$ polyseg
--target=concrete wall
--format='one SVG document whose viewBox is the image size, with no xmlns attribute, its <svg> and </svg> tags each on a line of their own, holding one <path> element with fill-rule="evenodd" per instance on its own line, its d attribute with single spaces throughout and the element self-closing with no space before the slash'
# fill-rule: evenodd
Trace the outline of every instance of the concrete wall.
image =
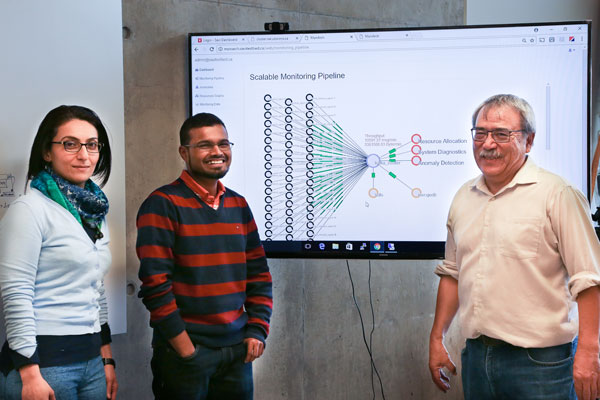
<svg viewBox="0 0 600 400">
<path fill-rule="evenodd" d="M 140 203 L 155 188 L 177 177 L 182 167 L 177 152 L 177 131 L 187 115 L 186 56 L 186 34 L 190 32 L 261 31 L 265 21 L 288 21 L 292 30 L 454 25 L 463 23 L 463 0 L 380 0 L 367 2 L 359 0 L 239 0 L 235 1 L 123 0 L 125 95 L 125 124 L 127 156 L 127 271 L 129 286 L 128 311 L 128 334 L 114 337 L 114 351 L 119 363 L 120 399 L 151 399 L 150 346 L 151 331 L 148 326 L 148 313 L 135 295 L 139 287 L 137 279 L 138 262 L 135 255 L 135 216 Z M 270 260 L 274 283 L 275 309 L 265 355 L 255 363 L 255 398 L 263 400 L 278 399 L 371 399 L 371 366 L 363 341 L 358 312 L 354 306 L 346 262 L 341 260 Z M 431 384 L 427 364 L 428 336 L 433 316 L 438 279 L 432 272 L 436 263 L 432 261 L 373 261 L 371 281 L 375 329 L 372 340 L 375 363 L 382 379 L 386 399 L 461 399 L 462 395 L 459 381 L 454 378 L 452 391 L 445 396 Z M 368 339 L 372 323 L 367 282 L 369 266 L 367 261 L 349 261 Z M 457 362 L 462 341 L 454 325 L 446 343 Z M 375 380 L 377 398 L 382 398 Z"/>
</svg>

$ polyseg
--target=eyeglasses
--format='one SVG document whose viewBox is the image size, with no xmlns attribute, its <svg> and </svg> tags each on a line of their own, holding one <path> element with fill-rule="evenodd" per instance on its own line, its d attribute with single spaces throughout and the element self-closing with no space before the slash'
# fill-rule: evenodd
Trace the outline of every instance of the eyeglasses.
<svg viewBox="0 0 600 400">
<path fill-rule="evenodd" d="M 82 143 L 78 141 L 74 140 L 65 140 L 61 141 L 53 141 L 49 143 L 56 144 L 62 144 L 66 152 L 73 153 L 77 153 L 81 150 L 82 146 L 85 146 L 88 153 L 99 153 L 102 147 L 102 143 L 96 141 L 92 141 L 87 143 Z"/>
<path fill-rule="evenodd" d="M 203 151 L 209 151 L 213 149 L 216 145 L 221 151 L 226 151 L 230 150 L 234 143 L 229 141 L 222 141 L 218 143 L 208 142 L 201 142 L 194 144 L 182 145 L 185 147 L 197 149 Z"/>
<path fill-rule="evenodd" d="M 514 136 L 514 132 L 527 132 L 524 130 L 518 130 L 498 129 L 488 130 L 481 128 L 472 128 L 471 131 L 472 137 L 475 142 L 484 142 L 487 140 L 488 134 L 491 134 L 493 140 L 497 143 L 506 143 L 510 141 L 511 136 Z"/>
</svg>

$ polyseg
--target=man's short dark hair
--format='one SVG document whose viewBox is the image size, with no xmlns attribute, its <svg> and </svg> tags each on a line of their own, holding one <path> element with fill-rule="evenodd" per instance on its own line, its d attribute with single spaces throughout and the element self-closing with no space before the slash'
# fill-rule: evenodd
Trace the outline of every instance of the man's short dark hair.
<svg viewBox="0 0 600 400">
<path fill-rule="evenodd" d="M 185 121 L 181 127 L 180 132 L 180 145 L 185 145 L 189 144 L 190 136 L 189 134 L 192 129 L 205 127 L 209 127 L 217 125 L 222 125 L 225 129 L 225 125 L 221 119 L 215 115 L 210 113 L 199 113 L 190 117 Z"/>
</svg>

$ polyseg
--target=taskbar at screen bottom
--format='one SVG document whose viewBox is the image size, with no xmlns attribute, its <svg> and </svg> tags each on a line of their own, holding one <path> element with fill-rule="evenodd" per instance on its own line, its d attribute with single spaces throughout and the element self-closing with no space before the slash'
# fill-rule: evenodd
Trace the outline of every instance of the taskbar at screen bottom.
<svg viewBox="0 0 600 400">
<path fill-rule="evenodd" d="M 445 242 L 419 242 L 397 241 L 346 241 L 342 240 L 328 241 L 273 241 L 269 240 L 262 243 L 268 258 L 329 258 L 352 259 L 359 258 L 382 259 L 441 259 L 444 255 Z"/>
</svg>

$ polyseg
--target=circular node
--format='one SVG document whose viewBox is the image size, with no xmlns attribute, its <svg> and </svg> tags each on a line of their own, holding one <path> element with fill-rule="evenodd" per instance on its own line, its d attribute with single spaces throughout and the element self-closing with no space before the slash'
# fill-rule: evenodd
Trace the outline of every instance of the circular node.
<svg viewBox="0 0 600 400">
<path fill-rule="evenodd" d="M 376 198 L 379 193 L 377 188 L 372 187 L 374 188 L 369 189 L 368 193 L 369 197 L 374 198 Z"/>
<path fill-rule="evenodd" d="M 288 234 L 287 236 L 286 234 L 286 240 L 289 241 L 293 241 L 294 237 L 292 234 Z"/>
<path fill-rule="evenodd" d="M 314 201 L 314 197 L 312 196 L 307 196 L 306 201 L 309 203 L 313 203 Z"/>
<path fill-rule="evenodd" d="M 416 144 L 418 144 L 420 143 L 422 139 L 420 134 L 415 134 L 411 136 L 411 141 Z"/>
<path fill-rule="evenodd" d="M 272 104 L 269 103 L 265 103 L 264 108 L 264 109 L 268 111 L 272 109 Z"/>
<path fill-rule="evenodd" d="M 265 227 L 268 229 L 272 228 L 273 224 L 271 221 L 266 221 L 265 223 Z"/>
<path fill-rule="evenodd" d="M 422 190 L 419 188 L 415 188 L 411 190 L 411 193 L 414 198 L 419 198 L 422 193 Z"/>
<path fill-rule="evenodd" d="M 379 156 L 375 154 L 371 154 L 367 156 L 366 161 L 367 166 L 373 168 L 379 166 L 381 161 Z"/>
<path fill-rule="evenodd" d="M 290 217 L 293 215 L 293 210 L 292 210 L 288 208 L 287 210 L 286 208 L 286 215 Z"/>
<path fill-rule="evenodd" d="M 266 128 L 264 131 L 265 136 L 270 136 L 272 134 L 272 130 L 270 128 Z"/>
<path fill-rule="evenodd" d="M 264 114 L 265 119 L 269 119 L 273 116 L 272 115 L 270 111 L 266 111 Z"/>
<path fill-rule="evenodd" d="M 307 111 L 306 114 L 306 118 L 311 119 L 312 119 L 314 115 L 313 111 Z"/>
<path fill-rule="evenodd" d="M 286 158 L 285 160 L 285 164 L 289 166 L 290 164 L 291 166 L 293 162 L 292 158 Z"/>
<path fill-rule="evenodd" d="M 270 221 L 272 218 L 272 214 L 270 213 L 266 213 L 265 215 L 265 219 L 268 221 Z"/>
<path fill-rule="evenodd" d="M 307 236 L 311 238 L 314 236 L 314 231 L 312 230 L 308 230 L 307 232 Z"/>
<path fill-rule="evenodd" d="M 422 161 L 420 156 L 413 156 L 411 160 L 412 164 L 416 166 L 420 165 L 421 161 Z"/>
<path fill-rule="evenodd" d="M 308 127 L 312 127 L 314 124 L 313 120 L 306 120 L 306 126 Z"/>
<path fill-rule="evenodd" d="M 270 204 L 266 204 L 265 207 L 264 206 L 266 212 L 271 212 L 273 210 L 273 206 Z"/>
<path fill-rule="evenodd" d="M 309 178 L 313 178 L 314 174 L 315 173 L 311 170 L 309 170 L 306 172 L 306 176 Z"/>
<path fill-rule="evenodd" d="M 290 124 L 286 124 L 285 127 L 286 132 L 291 132 L 293 128 L 294 127 Z M 290 134 L 291 136 L 291 133 L 287 133 Z"/>
<path fill-rule="evenodd" d="M 306 130 L 306 134 L 310 136 L 314 134 L 314 130 L 311 128 L 307 128 Z"/>
<path fill-rule="evenodd" d="M 313 94 L 310 94 L 310 93 L 306 95 L 305 98 L 308 101 L 312 101 L 314 98 Z"/>
<path fill-rule="evenodd" d="M 309 212 L 313 212 L 314 210 L 314 206 L 312 204 L 308 204 L 306 207 L 306 211 Z"/>
<path fill-rule="evenodd" d="M 310 187 L 309 186 L 306 190 L 306 192 L 307 194 L 312 196 L 314 193 L 314 188 Z"/>
<path fill-rule="evenodd" d="M 314 222 L 310 221 L 308 222 L 307 222 L 306 226 L 308 227 L 306 228 L 313 229 L 315 225 Z"/>
<path fill-rule="evenodd" d="M 272 202 L 272 197 L 270 196 L 265 196 L 265 203 L 269 204 L 270 203 Z"/>
<path fill-rule="evenodd" d="M 286 141 L 285 143 L 285 147 L 289 149 L 290 148 L 294 145 L 293 144 L 291 141 Z"/>
<path fill-rule="evenodd" d="M 264 165 L 265 169 L 270 170 L 272 168 L 272 164 L 270 162 L 266 162 Z"/>
<path fill-rule="evenodd" d="M 285 196 L 286 198 L 291 200 L 293 197 L 293 193 L 289 192 L 286 192 Z"/>
<path fill-rule="evenodd" d="M 291 166 L 287 166 L 285 169 L 286 174 L 291 174 L 293 172 L 293 168 Z"/>
<path fill-rule="evenodd" d="M 292 182 L 293 178 L 291 175 L 286 175 L 285 179 L 287 183 L 288 182 Z"/>
<path fill-rule="evenodd" d="M 287 123 L 291 123 L 292 121 L 292 117 L 289 115 L 288 114 L 285 118 L 285 122 Z"/>
<path fill-rule="evenodd" d="M 292 183 L 288 183 L 285 185 L 285 189 L 288 191 L 291 191 L 293 189 L 293 185 Z"/>
<path fill-rule="evenodd" d="M 271 161 L 273 157 L 271 153 L 266 153 L 264 157 L 265 161 Z"/>
<path fill-rule="evenodd" d="M 266 187 L 265 190 L 265 194 L 267 195 L 271 195 L 273 191 L 274 190 L 270 187 Z"/>
<path fill-rule="evenodd" d="M 314 155 L 312 153 L 308 153 L 306 156 L 306 160 L 308 161 L 312 161 L 314 159 Z"/>
<path fill-rule="evenodd" d="M 272 184 L 272 180 L 270 179 L 266 179 L 265 182 L 265 186 L 270 187 Z"/>
<path fill-rule="evenodd" d="M 293 205 L 293 201 L 291 200 L 287 200 L 285 204 L 286 204 L 286 207 L 291 208 Z"/>
<path fill-rule="evenodd" d="M 306 185 L 309 186 L 313 186 L 314 184 L 314 183 L 313 179 L 307 179 L 306 181 Z M 311 170 L 310 172 L 312 172 Z M 308 176 L 308 173 L 307 174 Z"/>
<path fill-rule="evenodd" d="M 270 145 L 266 145 L 264 148 L 265 153 L 270 153 L 272 151 L 272 147 Z"/>
<path fill-rule="evenodd" d="M 270 230 L 266 230 L 265 232 L 265 236 L 267 237 L 271 237 L 272 235 L 272 231 Z"/>
<path fill-rule="evenodd" d="M 314 168 L 314 164 L 311 162 L 307 162 L 306 164 L 306 168 L 309 169 L 310 169 Z"/>
<path fill-rule="evenodd" d="M 285 152 L 286 157 L 292 157 L 293 154 L 293 150 L 289 149 L 288 148 Z"/>
<path fill-rule="evenodd" d="M 293 227 L 291 226 L 287 226 L 286 228 L 286 232 L 287 232 L 291 234 L 293 231 Z"/>
<path fill-rule="evenodd" d="M 290 106 L 293 102 L 291 98 L 286 98 L 285 103 L 288 106 Z"/>
<path fill-rule="evenodd" d="M 306 143 L 309 145 L 313 145 L 311 144 L 315 141 L 314 140 L 312 136 L 308 136 L 306 139 Z"/>
<path fill-rule="evenodd" d="M 292 109 L 291 107 L 286 107 L 285 109 L 285 113 L 287 114 L 291 114 L 293 110 Z"/>
<path fill-rule="evenodd" d="M 264 174 L 266 178 L 271 178 L 272 176 L 272 171 L 268 170 L 264 172 L 266 173 Z"/>
<path fill-rule="evenodd" d="M 306 105 L 306 109 L 308 110 L 312 110 L 314 106 L 312 102 L 307 102 Z"/>
<path fill-rule="evenodd" d="M 310 153 L 314 151 L 314 147 L 313 146 L 309 144 L 310 145 L 306 146 L 306 151 Z"/>
<path fill-rule="evenodd" d="M 268 145 L 271 144 L 273 139 L 271 138 L 273 137 L 267 136 L 264 139 L 264 143 Z"/>
<path fill-rule="evenodd" d="M 264 99 L 267 103 L 268 102 L 272 100 L 272 96 L 270 94 L 266 94 L 264 97 Z"/>
<path fill-rule="evenodd" d="M 412 153 L 416 155 L 421 154 L 422 149 L 420 145 L 413 145 L 411 149 Z"/>
<path fill-rule="evenodd" d="M 264 126 L 267 127 L 271 127 L 272 125 L 272 121 L 270 120 L 265 120 L 264 122 Z"/>
<path fill-rule="evenodd" d="M 312 213 L 307 213 L 306 218 L 308 219 L 306 220 L 312 221 L 314 218 L 314 214 Z"/>
<path fill-rule="evenodd" d="M 285 135 L 285 139 L 288 140 L 292 140 L 293 136 L 291 132 L 288 131 Z"/>
</svg>

